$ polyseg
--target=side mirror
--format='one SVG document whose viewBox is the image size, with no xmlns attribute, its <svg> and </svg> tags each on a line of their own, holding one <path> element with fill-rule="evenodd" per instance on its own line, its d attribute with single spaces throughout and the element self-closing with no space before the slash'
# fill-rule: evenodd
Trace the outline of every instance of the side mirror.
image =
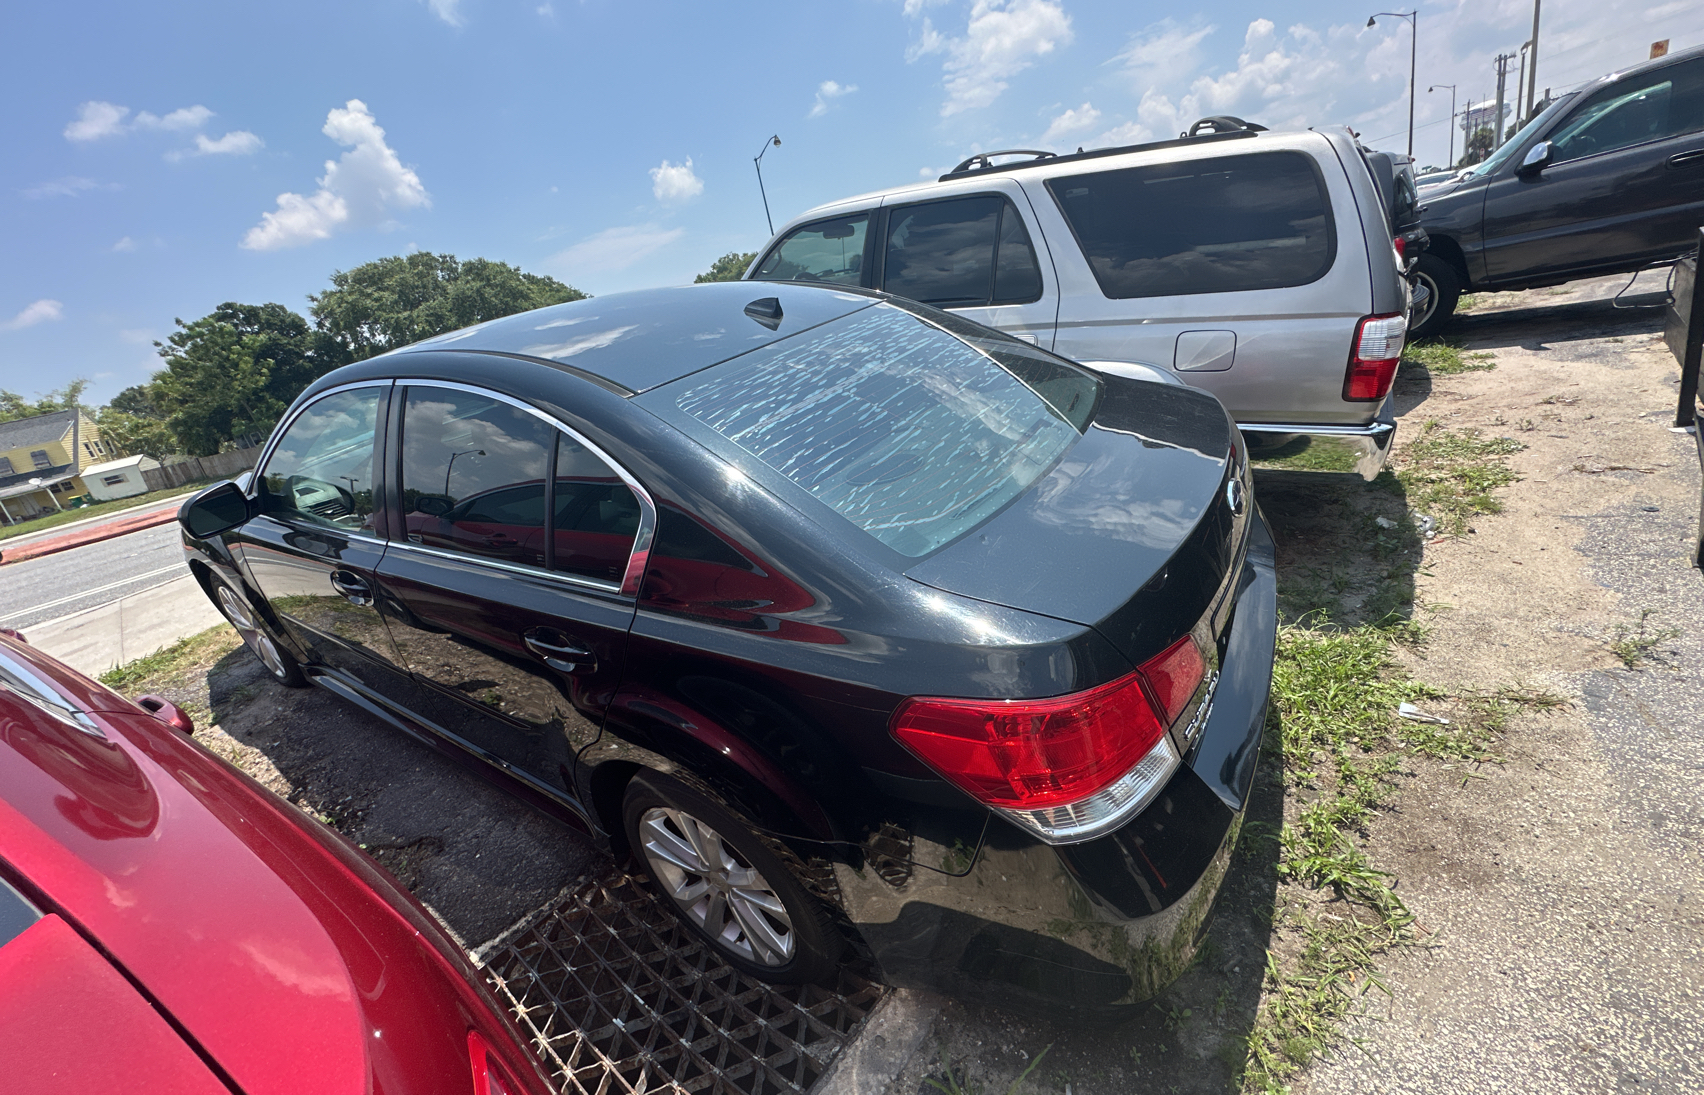
<svg viewBox="0 0 1704 1095">
<path fill-rule="evenodd" d="M 250 502 L 235 482 L 225 482 L 209 488 L 187 501 L 179 512 L 179 523 L 192 537 L 203 538 L 219 534 L 246 522 L 251 516 Z"/>
<path fill-rule="evenodd" d="M 1518 169 L 1517 174 L 1523 177 L 1529 177 L 1542 171 L 1551 161 L 1553 152 L 1551 142 L 1547 141 L 1541 141 L 1528 150 Z"/>
<path fill-rule="evenodd" d="M 413 510 L 430 516 L 441 517 L 448 513 L 453 507 L 455 501 L 447 496 L 441 495 L 422 494 L 415 500 Z"/>
</svg>

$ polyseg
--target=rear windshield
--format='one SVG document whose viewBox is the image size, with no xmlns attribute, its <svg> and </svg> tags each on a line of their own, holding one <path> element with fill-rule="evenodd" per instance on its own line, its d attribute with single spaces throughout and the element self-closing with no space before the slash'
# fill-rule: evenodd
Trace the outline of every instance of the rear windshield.
<svg viewBox="0 0 1704 1095">
<path fill-rule="evenodd" d="M 1292 151 L 1275 151 L 1151 165 L 1055 178 L 1046 183 L 1073 231 L 1106 297 L 1118 299 L 1269 289 L 1307 284 L 1329 271 L 1335 250 L 1332 218 L 1323 180 L 1309 155 Z"/>
<path fill-rule="evenodd" d="M 921 557 L 982 523 L 1033 484 L 1071 447 L 1091 419 L 1101 384 L 1091 373 L 990 332 L 975 345 L 893 305 L 882 304 L 693 376 L 674 401 L 681 411 L 772 468 L 888 547 L 908 557 Z"/>
</svg>

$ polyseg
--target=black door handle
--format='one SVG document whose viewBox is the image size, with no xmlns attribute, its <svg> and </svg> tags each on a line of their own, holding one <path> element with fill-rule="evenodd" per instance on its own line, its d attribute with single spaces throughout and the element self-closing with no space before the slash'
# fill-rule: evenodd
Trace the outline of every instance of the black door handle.
<svg viewBox="0 0 1704 1095">
<path fill-rule="evenodd" d="M 1667 162 L 1670 167 L 1681 166 L 1704 161 L 1704 148 L 1679 153 L 1669 158 Z"/>
<path fill-rule="evenodd" d="M 522 637 L 527 648 L 538 656 L 550 667 L 562 672 L 584 672 L 595 669 L 597 663 L 594 653 L 579 646 L 565 634 L 553 628 L 535 628 L 524 633 Z"/>
<path fill-rule="evenodd" d="M 363 607 L 372 605 L 373 601 L 371 589 L 367 582 L 351 572 L 343 570 L 333 570 L 329 576 L 330 583 L 337 592 L 353 604 Z"/>
</svg>

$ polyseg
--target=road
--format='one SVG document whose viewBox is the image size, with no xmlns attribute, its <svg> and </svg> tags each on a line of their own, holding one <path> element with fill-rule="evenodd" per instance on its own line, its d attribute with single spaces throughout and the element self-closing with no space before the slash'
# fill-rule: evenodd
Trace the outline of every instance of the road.
<svg viewBox="0 0 1704 1095">
<path fill-rule="evenodd" d="M 159 585 L 187 573 L 179 527 L 172 523 L 40 558 L 0 565 L 0 625 L 24 629 L 38 623 L 92 608 Z"/>
</svg>

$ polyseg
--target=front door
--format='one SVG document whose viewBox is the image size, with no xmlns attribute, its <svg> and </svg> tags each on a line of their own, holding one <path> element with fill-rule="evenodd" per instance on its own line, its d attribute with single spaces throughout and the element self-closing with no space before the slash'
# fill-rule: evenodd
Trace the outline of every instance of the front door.
<svg viewBox="0 0 1704 1095">
<path fill-rule="evenodd" d="M 1671 258 L 1686 248 L 1704 217 L 1704 58 L 1663 67 L 1605 86 L 1574 109 L 1550 131 L 1551 161 L 1543 170 L 1523 177 L 1516 172 L 1515 156 L 1489 184 L 1485 205 L 1484 258 L 1489 282 L 1555 274 L 1559 276 L 1610 265 L 1629 267 L 1639 262 Z"/>
<path fill-rule="evenodd" d="M 334 391 L 305 406 L 286 426 L 255 476 L 253 488 L 260 512 L 239 530 L 234 544 L 251 579 L 279 623 L 312 664 L 332 669 L 383 695 L 394 695 L 404 681 L 387 628 L 377 609 L 376 570 L 386 551 L 374 498 L 382 497 L 376 454 L 389 400 L 389 382 Z"/>
<path fill-rule="evenodd" d="M 641 517 L 636 495 L 607 463 L 541 415 L 499 396 L 469 388 L 411 385 L 398 394 L 403 413 L 398 468 L 402 534 L 379 565 L 392 632 L 417 685 L 408 705 L 429 726 L 485 759 L 561 797 L 575 798 L 575 758 L 598 734 L 607 705 L 617 686 L 636 602 L 621 587 Z"/>
</svg>

